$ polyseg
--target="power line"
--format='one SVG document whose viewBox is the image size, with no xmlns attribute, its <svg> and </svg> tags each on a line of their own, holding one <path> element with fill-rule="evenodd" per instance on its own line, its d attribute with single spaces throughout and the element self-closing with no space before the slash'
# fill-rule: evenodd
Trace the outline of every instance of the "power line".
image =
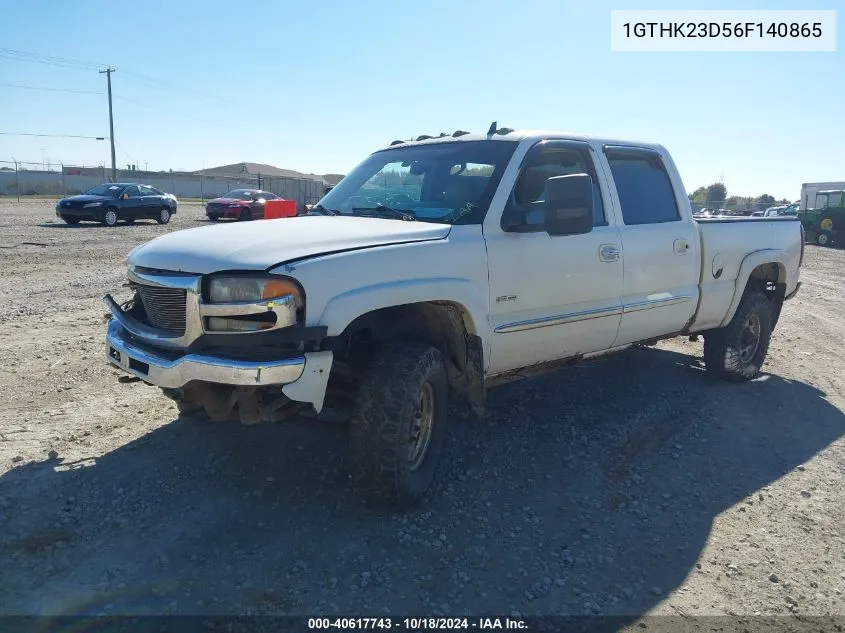
<svg viewBox="0 0 845 633">
<path fill-rule="evenodd" d="M 165 92 L 178 92 L 207 100 L 215 101 L 221 104 L 240 108 L 244 108 L 244 103 L 223 98 L 216 95 L 188 89 L 182 86 L 129 70 L 122 67 L 117 68 L 123 75 L 125 80 Z M 0 47 L 0 57 L 14 61 L 37 63 L 81 70 L 98 70 L 105 64 L 56 56 L 44 55 L 30 52 L 4 48 Z"/>
<path fill-rule="evenodd" d="M 42 54 L 5 48 L 0 48 L 0 57 L 16 61 L 20 61 L 50 65 L 68 68 L 73 68 L 89 70 L 101 67 L 101 64 L 92 62 Z"/>
<path fill-rule="evenodd" d="M 132 99 L 118 95 L 114 95 L 115 99 L 136 105 L 167 113 L 174 116 L 180 117 L 207 125 L 218 125 L 218 122 L 216 122 L 180 112 L 166 110 L 157 105 L 152 104 Z"/>
<path fill-rule="evenodd" d="M 48 87 L 21 85 L 22 84 L 0 83 L 0 86 L 14 88 L 32 90 L 57 92 L 81 94 L 102 95 L 102 92 L 94 91 L 70 89 Z"/>
<path fill-rule="evenodd" d="M 104 65 L 88 61 L 41 54 L 4 48 L 0 48 L 0 58 L 5 58 L 9 60 L 43 64 L 82 70 L 92 70 L 100 68 Z M 230 105 L 239 106 L 236 102 L 224 99 L 214 95 L 188 90 L 181 86 L 120 67 L 120 72 L 124 74 L 128 80 L 148 87 L 167 92 L 180 92 Z"/>
<path fill-rule="evenodd" d="M 100 137 L 81 135 L 53 134 L 25 133 L 0 132 L 0 135 L 22 136 L 37 137 L 60 138 L 80 138 L 98 140 L 104 140 L 109 137 Z"/>
<path fill-rule="evenodd" d="M 206 100 L 212 100 L 224 105 L 242 107 L 243 104 L 211 94 L 190 90 L 181 86 L 158 80 L 136 73 L 130 72 L 120 68 L 121 71 L 125 73 L 124 79 L 146 87 L 151 88 L 165 92 L 179 92 Z"/>
</svg>

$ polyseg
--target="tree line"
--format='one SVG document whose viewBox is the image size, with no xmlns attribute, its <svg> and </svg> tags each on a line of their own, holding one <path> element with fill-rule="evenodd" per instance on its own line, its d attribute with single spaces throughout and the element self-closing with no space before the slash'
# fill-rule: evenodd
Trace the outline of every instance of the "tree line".
<svg viewBox="0 0 845 633">
<path fill-rule="evenodd" d="M 718 182 L 705 186 L 699 187 L 689 194 L 689 198 L 692 203 L 707 208 L 717 208 L 742 209 L 750 210 L 756 208 L 778 204 L 790 204 L 789 200 L 785 199 L 777 200 L 769 194 L 764 194 L 757 196 L 728 196 L 727 188 L 723 183 Z"/>
</svg>

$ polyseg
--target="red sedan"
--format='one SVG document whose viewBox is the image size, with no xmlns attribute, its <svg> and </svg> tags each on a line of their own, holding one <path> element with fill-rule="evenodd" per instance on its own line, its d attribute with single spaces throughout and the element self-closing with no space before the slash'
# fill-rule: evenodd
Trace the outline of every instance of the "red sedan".
<svg viewBox="0 0 845 633">
<path fill-rule="evenodd" d="M 206 204 L 206 214 L 210 221 L 216 221 L 222 218 L 234 219 L 243 221 L 263 218 L 266 200 L 280 200 L 280 197 L 270 192 L 252 189 L 236 189 L 229 192 L 222 197 L 211 200 Z"/>
</svg>

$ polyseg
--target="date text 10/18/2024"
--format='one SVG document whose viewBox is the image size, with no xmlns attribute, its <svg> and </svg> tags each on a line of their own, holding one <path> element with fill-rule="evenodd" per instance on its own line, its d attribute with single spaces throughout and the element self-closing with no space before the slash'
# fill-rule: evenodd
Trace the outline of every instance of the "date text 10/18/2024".
<svg viewBox="0 0 845 633">
<path fill-rule="evenodd" d="M 336 629 L 357 630 L 470 630 L 526 630 L 528 627 L 524 620 L 510 617 L 502 618 L 493 617 L 475 618 L 403 618 L 376 617 L 372 618 L 309 618 L 307 625 L 309 630 L 332 630 Z"/>
</svg>

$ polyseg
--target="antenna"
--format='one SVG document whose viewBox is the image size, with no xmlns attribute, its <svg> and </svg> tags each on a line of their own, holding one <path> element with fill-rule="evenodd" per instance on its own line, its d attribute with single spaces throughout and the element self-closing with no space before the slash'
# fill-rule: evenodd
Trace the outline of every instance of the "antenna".
<svg viewBox="0 0 845 633">
<path fill-rule="evenodd" d="M 488 137 L 490 135 L 496 134 L 495 133 L 497 129 L 497 123 L 495 120 L 491 125 L 487 132 Z"/>
</svg>

